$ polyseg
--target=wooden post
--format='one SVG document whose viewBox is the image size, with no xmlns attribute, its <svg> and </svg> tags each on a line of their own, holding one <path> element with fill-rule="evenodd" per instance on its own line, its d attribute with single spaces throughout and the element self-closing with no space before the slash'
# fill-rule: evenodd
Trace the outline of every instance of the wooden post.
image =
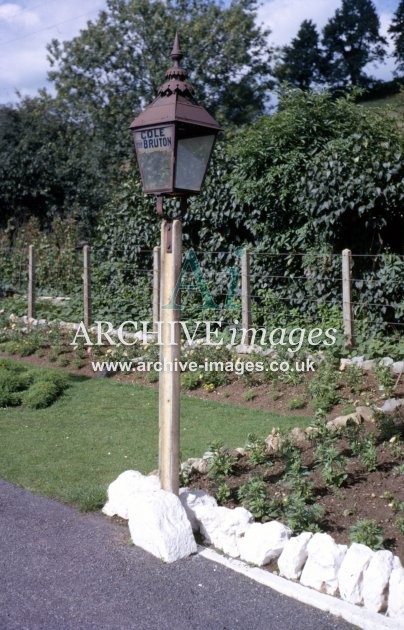
<svg viewBox="0 0 404 630">
<path fill-rule="evenodd" d="M 249 251 L 245 248 L 243 251 L 241 259 L 241 290 L 242 312 L 242 328 L 245 330 L 249 330 L 252 324 L 251 311 L 251 302 L 250 279 L 250 256 Z M 247 332 L 245 337 L 246 343 L 249 344 L 251 337 L 251 333 Z"/>
<path fill-rule="evenodd" d="M 33 245 L 30 245 L 28 249 L 28 318 L 31 319 L 35 318 L 35 250 Z"/>
<path fill-rule="evenodd" d="M 90 246 L 86 245 L 83 248 L 83 293 L 84 315 L 84 324 L 87 329 L 90 326 L 92 321 L 92 314 L 91 291 L 91 271 L 90 250 Z"/>
<path fill-rule="evenodd" d="M 182 261 L 182 228 L 181 221 L 177 220 L 171 221 L 163 220 L 161 230 L 161 337 L 162 343 L 160 355 L 162 366 L 159 383 L 159 475 L 162 489 L 178 495 L 179 489 L 179 470 L 180 466 L 179 455 L 180 404 L 180 373 L 178 363 L 180 356 L 180 310 L 176 304 L 175 288 L 180 274 Z"/>
<path fill-rule="evenodd" d="M 351 250 L 345 248 L 342 252 L 342 278 L 343 300 L 343 319 L 345 343 L 347 347 L 352 347 L 354 340 L 353 320 L 352 299 L 352 287 L 351 264 L 352 261 Z"/>
<path fill-rule="evenodd" d="M 160 282 L 161 260 L 161 250 L 160 246 L 156 246 L 153 250 L 153 332 L 157 333 L 158 326 L 157 322 L 160 321 Z"/>
</svg>

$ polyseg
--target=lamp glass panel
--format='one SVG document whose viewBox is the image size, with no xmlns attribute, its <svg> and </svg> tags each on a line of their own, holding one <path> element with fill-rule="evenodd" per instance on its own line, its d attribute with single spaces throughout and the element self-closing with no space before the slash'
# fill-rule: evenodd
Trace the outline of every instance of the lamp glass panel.
<svg viewBox="0 0 404 630">
<path fill-rule="evenodd" d="M 175 188 L 187 190 L 199 191 L 202 185 L 203 180 L 207 167 L 215 138 L 214 134 L 183 139 L 179 139 L 177 145 L 176 169 L 175 180 Z"/>
<path fill-rule="evenodd" d="M 172 156 L 174 145 L 174 130 L 172 126 L 162 126 L 156 128 L 139 130 L 135 132 L 134 137 L 136 152 L 142 178 L 144 192 L 153 191 L 165 190 L 171 187 Z"/>
</svg>

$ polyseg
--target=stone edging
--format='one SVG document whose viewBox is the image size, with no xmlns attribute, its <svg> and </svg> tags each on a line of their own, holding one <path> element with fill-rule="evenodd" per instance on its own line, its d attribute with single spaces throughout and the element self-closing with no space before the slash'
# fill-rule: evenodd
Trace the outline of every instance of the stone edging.
<svg viewBox="0 0 404 630">
<path fill-rule="evenodd" d="M 337 544 L 329 534 L 304 532 L 294 537 L 288 527 L 277 521 L 256 524 L 251 513 L 241 506 L 231 509 L 217 505 L 215 498 L 200 490 L 181 488 L 179 497 L 160 489 L 159 478 L 154 475 L 144 476 L 136 471 L 125 471 L 108 487 L 108 501 L 102 510 L 105 515 L 127 518 L 132 542 L 168 563 L 188 556 L 197 551 L 193 533 L 199 532 L 206 544 L 241 562 L 235 564 L 228 557 L 222 561 L 248 572 L 250 577 L 257 576 L 271 587 L 282 585 L 283 592 L 298 599 L 310 593 L 310 603 L 324 609 L 333 599 L 333 614 L 342 614 L 341 610 L 347 610 L 356 618 L 366 611 L 367 618 L 379 620 L 377 624 L 360 627 L 373 628 L 404 628 L 404 569 L 399 558 L 386 550 L 374 552 L 367 546 L 355 543 L 350 546 Z M 259 567 L 272 561 L 277 561 L 281 578 L 266 571 L 246 567 L 245 562 Z M 331 598 L 339 593 L 342 599 Z M 213 551 L 207 549 L 206 558 Z M 353 608 L 358 611 L 358 615 L 352 612 Z M 386 609 L 388 617 L 382 614 Z M 330 598 L 324 599 L 325 592 Z"/>
</svg>

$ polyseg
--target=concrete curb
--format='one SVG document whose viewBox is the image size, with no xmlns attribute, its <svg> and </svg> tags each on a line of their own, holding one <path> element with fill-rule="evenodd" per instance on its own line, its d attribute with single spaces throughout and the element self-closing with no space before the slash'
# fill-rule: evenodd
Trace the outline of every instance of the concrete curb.
<svg viewBox="0 0 404 630">
<path fill-rule="evenodd" d="M 252 567 L 239 560 L 228 558 L 209 548 L 198 546 L 198 555 L 204 558 L 222 565 L 282 594 L 341 618 L 363 630 L 404 630 L 404 624 L 398 620 L 388 618 L 383 615 L 371 612 L 362 607 L 354 605 L 332 596 L 318 592 L 302 585 L 280 577 L 257 567 Z"/>
</svg>

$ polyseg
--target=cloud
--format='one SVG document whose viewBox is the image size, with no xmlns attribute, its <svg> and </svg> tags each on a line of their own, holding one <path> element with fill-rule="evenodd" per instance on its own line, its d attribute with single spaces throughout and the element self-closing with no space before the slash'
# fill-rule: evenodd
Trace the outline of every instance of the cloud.
<svg viewBox="0 0 404 630">
<path fill-rule="evenodd" d="M 87 21 L 96 19 L 98 11 L 105 8 L 106 0 L 71 0 L 64 2 L 57 0 L 49 0 L 41 2 L 37 0 L 24 0 L 25 8 L 16 3 L 8 3 L 0 5 L 0 103 L 11 103 L 17 101 L 16 89 L 24 95 L 34 96 L 38 89 L 45 86 L 49 88 L 47 80 L 47 73 L 49 69 L 46 46 L 53 38 L 61 40 L 69 40 L 79 34 L 80 29 L 85 28 Z"/>
<path fill-rule="evenodd" d="M 303 3 L 302 0 L 269 0 L 259 9 L 258 14 L 259 19 L 272 30 L 270 38 L 273 43 L 277 45 L 283 45 L 289 43 L 293 37 L 295 37 L 302 21 L 306 19 L 312 19 L 317 25 L 320 30 L 323 27 L 330 17 L 334 14 L 337 7 L 341 4 L 340 0 L 305 0 Z"/>
<path fill-rule="evenodd" d="M 7 3 L 0 6 L 0 25 L 4 23 L 12 27 L 20 27 L 29 28 L 38 26 L 40 23 L 40 17 L 33 11 L 23 9 L 22 7 L 16 4 Z"/>
</svg>

